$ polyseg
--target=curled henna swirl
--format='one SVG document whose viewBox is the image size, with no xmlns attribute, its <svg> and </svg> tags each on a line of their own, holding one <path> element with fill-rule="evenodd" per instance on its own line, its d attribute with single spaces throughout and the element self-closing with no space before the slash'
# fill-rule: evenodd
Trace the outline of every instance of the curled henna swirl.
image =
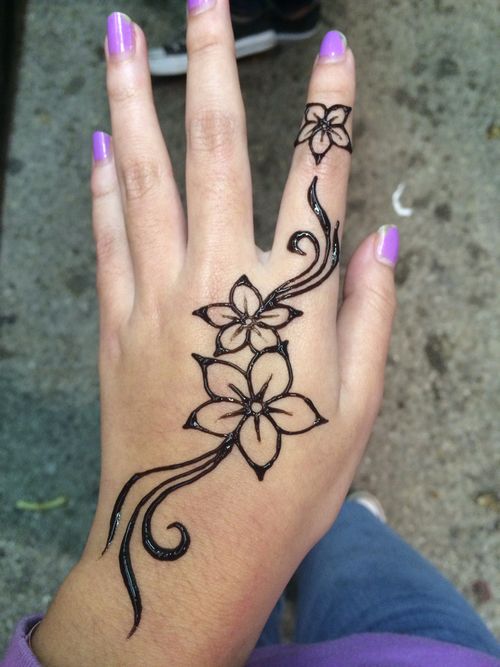
<svg viewBox="0 0 500 667">
<path fill-rule="evenodd" d="M 328 278 L 336 267 L 340 259 L 340 244 L 338 234 L 339 224 L 338 220 L 333 229 L 327 214 L 319 202 L 317 194 L 317 177 L 315 177 L 308 190 L 308 203 L 318 220 L 324 235 L 324 246 L 322 252 L 320 242 L 313 232 L 301 230 L 294 232 L 290 238 L 287 247 L 290 252 L 302 255 L 308 254 L 301 247 L 301 243 L 304 239 L 310 242 L 314 250 L 314 257 L 311 263 L 305 270 L 294 277 L 286 281 L 272 291 L 264 301 L 263 310 L 316 288 Z"/>
<path fill-rule="evenodd" d="M 143 545 L 146 551 L 157 560 L 168 561 L 176 560 L 185 554 L 190 544 L 190 536 L 185 526 L 179 522 L 171 522 L 166 529 L 176 528 L 179 532 L 181 539 L 176 547 L 161 547 L 152 534 L 151 521 L 156 508 L 173 492 L 196 481 L 213 470 L 231 451 L 233 444 L 227 437 L 217 448 L 193 459 L 181 463 L 158 467 L 133 475 L 123 487 L 118 496 L 111 516 L 107 542 L 102 554 L 107 551 L 113 540 L 120 521 L 122 509 L 129 493 L 135 484 L 143 478 L 163 472 L 177 470 L 182 471 L 160 482 L 141 498 L 136 505 L 127 523 L 119 550 L 119 561 L 121 573 L 134 611 L 134 622 L 128 636 L 132 636 L 140 623 L 142 612 L 142 601 L 131 558 L 130 545 L 137 519 L 142 509 L 151 501 L 145 512 L 142 527 Z"/>
<path fill-rule="evenodd" d="M 132 605 L 134 618 L 129 637 L 138 629 L 142 615 L 142 600 L 132 561 L 130 548 L 137 521 L 142 513 L 142 544 L 147 554 L 159 561 L 174 561 L 184 556 L 190 547 L 191 537 L 186 527 L 179 521 L 170 522 L 165 528 L 179 531 L 179 542 L 173 547 L 163 546 L 154 536 L 152 524 L 155 513 L 172 493 L 197 481 L 214 470 L 236 448 L 261 481 L 280 455 L 284 436 L 301 434 L 326 422 L 310 399 L 292 390 L 293 374 L 288 349 L 288 341 L 282 340 L 278 332 L 303 313 L 289 305 L 288 301 L 317 287 L 327 280 L 338 264 L 340 255 L 339 222 L 332 225 L 318 198 L 316 176 L 308 188 L 308 203 L 320 226 L 321 236 L 309 230 L 297 230 L 290 237 L 287 248 L 292 253 L 303 256 L 310 254 L 306 244 L 312 249 L 312 257 L 306 268 L 274 289 L 264 299 L 246 276 L 241 276 L 232 286 L 228 302 L 206 305 L 192 313 L 218 329 L 214 357 L 193 356 L 200 366 L 208 399 L 195 409 L 188 418 L 184 427 L 222 438 L 218 446 L 199 456 L 179 463 L 156 467 L 132 475 L 119 492 L 111 514 L 104 555 L 114 541 L 130 493 L 142 480 L 159 479 L 135 504 L 126 523 L 119 550 L 120 571 Z M 265 433 L 274 439 L 271 457 L 264 463 L 256 461 L 252 452 L 252 439 L 259 444 Z M 245 368 L 218 358 L 238 351 L 248 346 L 253 355 Z M 210 386 L 213 372 L 228 374 L 224 395 Z M 281 369 L 284 377 L 281 385 L 273 373 L 266 368 L 273 365 Z M 206 414 L 215 422 L 208 425 L 204 422 Z"/>
</svg>

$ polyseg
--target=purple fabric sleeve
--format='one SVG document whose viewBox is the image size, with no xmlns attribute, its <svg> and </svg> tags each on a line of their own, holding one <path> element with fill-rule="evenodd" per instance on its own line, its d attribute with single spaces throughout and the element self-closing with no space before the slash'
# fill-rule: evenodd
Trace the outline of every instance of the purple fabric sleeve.
<svg viewBox="0 0 500 667">
<path fill-rule="evenodd" d="M 31 650 L 28 643 L 28 638 L 31 631 L 34 627 L 41 619 L 42 615 L 37 615 L 22 619 L 18 624 L 12 637 L 11 641 L 0 667 L 41 667 L 39 662 Z"/>
<path fill-rule="evenodd" d="M 443 667 L 448 664 L 457 667 L 500 667 L 500 659 L 460 646 L 414 636 L 370 633 L 354 635 L 333 641 L 306 645 L 289 644 L 259 648 L 252 652 L 247 667 L 334 667 L 421 667 Z M 42 616 L 31 616 L 21 621 L 17 626 L 1 667 L 42 667 L 28 646 L 28 637 L 31 630 Z"/>
<path fill-rule="evenodd" d="M 385 633 L 366 633 L 353 635 L 332 641 L 306 645 L 293 644 L 265 647 L 254 650 L 248 662 L 247 667 L 327 667 L 478 667 L 500 667 L 500 660 L 492 656 L 464 647 L 422 637 Z"/>
</svg>

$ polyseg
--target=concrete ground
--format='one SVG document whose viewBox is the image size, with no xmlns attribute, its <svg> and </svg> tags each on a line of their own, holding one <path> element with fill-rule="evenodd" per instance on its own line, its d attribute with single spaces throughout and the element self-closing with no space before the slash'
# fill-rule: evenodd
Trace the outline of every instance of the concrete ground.
<svg viewBox="0 0 500 667">
<path fill-rule="evenodd" d="M 354 135 L 355 144 L 344 258 L 348 258 L 358 241 L 382 223 L 400 223 L 403 250 L 397 273 L 400 302 L 388 368 L 384 406 L 358 479 L 358 486 L 375 492 L 385 505 L 391 523 L 454 581 L 496 633 L 500 633 L 499 393 L 499 252 L 500 133 L 498 40 L 500 24 L 497 0 L 384 0 L 365 2 L 325 0 L 323 30 L 333 26 L 345 32 L 357 56 L 359 86 Z M 96 500 L 99 461 L 96 307 L 88 183 L 91 130 L 109 127 L 105 95 L 102 43 L 106 14 L 117 8 L 127 12 L 145 27 L 152 43 L 160 43 L 182 27 L 184 4 L 154 0 L 90 0 L 83 2 L 32 0 L 29 5 L 7 179 L 2 252 L 1 431 L 2 444 L 0 452 L 2 525 L 0 547 L 1 643 L 6 642 L 17 617 L 44 608 L 82 549 Z M 308 41 L 241 63 L 240 72 L 247 108 L 255 191 L 256 224 L 261 245 L 269 244 L 290 154 L 281 147 L 291 144 L 300 120 L 308 75 L 321 35 Z M 160 80 L 155 89 L 161 120 L 180 179 L 184 163 L 183 117 L 185 82 Z M 63 495 L 68 504 L 43 513 L 15 509 L 18 500 L 46 500 Z M 410 217 L 397 216 L 390 197 L 401 181 L 406 185 L 401 202 L 414 210 Z"/>
</svg>

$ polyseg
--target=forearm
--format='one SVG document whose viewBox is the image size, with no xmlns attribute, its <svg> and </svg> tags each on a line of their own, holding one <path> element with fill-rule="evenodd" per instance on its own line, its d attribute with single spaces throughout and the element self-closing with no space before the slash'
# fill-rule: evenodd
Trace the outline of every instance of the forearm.
<svg viewBox="0 0 500 667">
<path fill-rule="evenodd" d="M 170 587 L 149 579 L 150 595 L 144 597 L 149 601 L 144 621 L 133 637 L 127 639 L 130 623 L 130 609 L 119 599 L 124 595 L 118 582 L 111 582 L 112 573 L 108 571 L 88 573 L 80 567 L 75 570 L 62 587 L 52 608 L 34 635 L 32 642 L 33 649 L 43 665 L 49 667 L 122 666 L 143 664 L 152 665 L 208 665 L 218 666 L 243 664 L 257 639 L 260 614 L 252 600 L 253 615 L 247 605 L 230 604 L 239 596 L 218 589 L 215 598 L 209 599 L 212 588 L 198 596 L 195 592 L 197 576 Z M 89 593 L 89 584 L 96 587 Z M 249 588 L 247 595 L 253 595 Z M 156 605 L 152 598 L 159 600 Z"/>
</svg>

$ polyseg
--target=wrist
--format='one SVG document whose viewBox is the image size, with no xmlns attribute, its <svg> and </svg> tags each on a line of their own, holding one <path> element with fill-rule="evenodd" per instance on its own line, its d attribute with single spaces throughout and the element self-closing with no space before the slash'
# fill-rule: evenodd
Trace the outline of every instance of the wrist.
<svg viewBox="0 0 500 667">
<path fill-rule="evenodd" d="M 174 562 L 155 561 L 143 549 L 139 538 L 133 542 L 131 552 L 142 598 L 143 612 L 141 623 L 132 637 L 127 639 L 133 620 L 132 611 L 117 562 L 123 525 L 115 543 L 100 557 L 107 527 L 101 518 L 110 512 L 99 511 L 84 557 L 65 582 L 33 639 L 33 650 L 43 664 L 52 667 L 94 665 L 125 665 L 149 664 L 169 662 L 176 665 L 204 665 L 222 667 L 243 664 L 251 651 L 272 608 L 306 549 L 290 536 L 299 534 L 298 522 L 286 508 L 293 505 L 281 481 L 264 485 L 251 476 L 241 476 L 239 464 L 226 462 L 225 479 L 231 480 L 221 488 L 219 479 L 208 480 L 166 508 L 154 528 L 159 539 L 169 540 L 164 528 L 174 518 L 181 517 L 195 537 L 186 556 Z"/>
</svg>

